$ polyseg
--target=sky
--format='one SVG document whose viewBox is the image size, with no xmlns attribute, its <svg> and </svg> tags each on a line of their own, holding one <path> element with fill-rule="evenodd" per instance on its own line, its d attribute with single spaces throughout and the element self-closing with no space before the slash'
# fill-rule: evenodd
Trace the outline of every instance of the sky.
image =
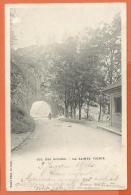
<svg viewBox="0 0 131 195">
<path fill-rule="evenodd" d="M 16 16 L 12 18 L 13 28 L 17 41 L 15 48 L 20 48 L 27 47 L 33 45 L 46 45 L 51 43 L 55 41 L 58 42 L 62 41 L 65 38 L 69 36 L 73 36 L 84 31 L 85 28 L 96 28 L 105 23 L 111 23 L 115 15 L 121 12 L 125 5 L 121 3 L 93 3 L 95 4 L 87 3 L 73 4 L 69 3 L 63 4 L 54 3 L 50 4 L 25 4 L 27 5 L 22 4 L 10 6 L 11 13 L 15 13 Z"/>
</svg>

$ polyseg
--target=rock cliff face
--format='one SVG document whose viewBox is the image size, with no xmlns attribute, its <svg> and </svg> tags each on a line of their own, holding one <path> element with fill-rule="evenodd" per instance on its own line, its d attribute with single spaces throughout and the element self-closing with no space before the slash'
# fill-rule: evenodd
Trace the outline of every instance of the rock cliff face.
<svg viewBox="0 0 131 195">
<path fill-rule="evenodd" d="M 12 61 L 11 66 L 11 103 L 17 105 L 21 107 L 28 113 L 29 113 L 32 104 L 37 98 L 37 92 L 36 85 L 34 81 L 35 78 L 31 77 L 30 73 L 25 70 L 25 71 L 20 69 L 19 65 L 15 64 Z"/>
<path fill-rule="evenodd" d="M 29 114 L 29 111 L 31 102 L 33 101 L 32 96 L 32 91 L 28 85 L 27 86 L 27 82 L 25 76 L 17 65 L 12 62 L 11 65 L 11 129 L 13 133 L 19 133 L 26 132 L 34 129 L 34 123 Z M 30 100 L 30 104 L 29 103 L 29 98 Z"/>
<path fill-rule="evenodd" d="M 33 120 L 30 116 L 30 110 L 33 102 L 39 99 L 40 93 L 40 81 L 38 71 L 36 67 L 32 64 L 26 60 L 25 60 L 24 56 L 21 56 L 17 54 L 13 53 L 11 57 L 11 122 L 12 132 L 16 133 L 20 133 L 29 131 L 33 130 L 34 126 L 34 124 Z"/>
</svg>

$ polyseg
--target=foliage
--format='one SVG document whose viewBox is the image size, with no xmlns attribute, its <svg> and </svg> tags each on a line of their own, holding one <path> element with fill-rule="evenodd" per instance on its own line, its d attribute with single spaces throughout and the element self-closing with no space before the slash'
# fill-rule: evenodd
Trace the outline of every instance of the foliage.
<svg viewBox="0 0 131 195">
<path fill-rule="evenodd" d="M 35 127 L 34 121 L 33 120 L 26 111 L 24 111 L 21 107 L 14 104 L 12 105 L 11 106 L 11 129 L 12 133 L 22 133 L 30 131 L 33 131 Z"/>
<path fill-rule="evenodd" d="M 76 111 L 79 110 L 79 119 L 81 119 L 81 111 L 83 107 L 88 119 L 89 115 L 90 105 L 95 104 L 100 106 L 100 112 L 99 119 L 101 114 L 101 107 L 109 104 L 108 100 L 104 101 L 102 97 L 100 101 L 101 90 L 109 84 L 116 82 L 121 76 L 121 20 L 119 14 L 113 19 L 112 24 L 106 24 L 100 25 L 100 27 L 96 29 L 87 29 L 81 34 L 73 37 L 69 37 L 65 40 L 59 43 L 54 43 L 46 48 L 42 46 L 39 47 L 35 46 L 19 49 L 12 53 L 12 63 L 20 74 L 15 74 L 15 70 L 13 73 L 11 91 L 13 97 L 19 96 L 18 100 L 22 99 L 28 105 L 37 97 L 41 94 L 44 100 L 51 104 L 55 116 L 56 115 L 64 113 L 66 117 L 76 118 Z"/>
</svg>

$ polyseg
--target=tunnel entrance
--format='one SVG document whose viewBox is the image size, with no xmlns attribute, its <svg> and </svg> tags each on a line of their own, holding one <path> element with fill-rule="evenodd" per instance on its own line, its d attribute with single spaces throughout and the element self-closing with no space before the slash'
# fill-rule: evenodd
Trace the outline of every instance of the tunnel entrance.
<svg viewBox="0 0 131 195">
<path fill-rule="evenodd" d="M 30 111 L 30 115 L 34 118 L 47 118 L 49 113 L 51 112 L 51 108 L 49 104 L 47 102 L 43 101 L 37 101 L 33 103 Z"/>
</svg>

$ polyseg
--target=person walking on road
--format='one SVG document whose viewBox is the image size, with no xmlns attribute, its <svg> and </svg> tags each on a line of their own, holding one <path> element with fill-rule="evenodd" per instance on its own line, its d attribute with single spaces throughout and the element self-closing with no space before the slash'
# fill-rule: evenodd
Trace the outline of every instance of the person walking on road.
<svg viewBox="0 0 131 195">
<path fill-rule="evenodd" d="M 50 112 L 48 115 L 49 120 L 51 120 L 52 116 Z"/>
</svg>

